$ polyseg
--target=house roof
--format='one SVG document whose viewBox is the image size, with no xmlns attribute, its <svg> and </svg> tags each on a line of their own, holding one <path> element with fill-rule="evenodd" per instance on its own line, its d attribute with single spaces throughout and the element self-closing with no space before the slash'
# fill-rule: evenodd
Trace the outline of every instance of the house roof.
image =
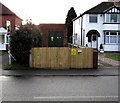
<svg viewBox="0 0 120 103">
<path fill-rule="evenodd" d="M 43 29 L 49 28 L 50 30 L 50 28 L 55 29 L 59 29 L 57 28 L 62 29 L 66 28 L 66 25 L 64 24 L 39 24 L 39 27 Z"/>
<path fill-rule="evenodd" d="M 19 17 L 13 12 L 0 2 L 0 6 L 1 12 L 0 10 L 0 15 L 14 15 L 20 19 L 23 20 Z"/>
<path fill-rule="evenodd" d="M 84 13 L 77 17 L 73 19 L 73 21 L 81 17 L 85 14 L 104 14 L 105 12 L 106 11 L 113 7 L 115 7 L 120 10 L 120 7 L 116 7 L 113 2 L 103 2 L 90 9 L 84 12 Z"/>
<path fill-rule="evenodd" d="M 114 4 L 113 2 L 103 2 L 94 7 L 84 12 L 83 15 L 86 14 L 103 14 L 105 10 L 107 10 L 115 5 Z"/>
</svg>

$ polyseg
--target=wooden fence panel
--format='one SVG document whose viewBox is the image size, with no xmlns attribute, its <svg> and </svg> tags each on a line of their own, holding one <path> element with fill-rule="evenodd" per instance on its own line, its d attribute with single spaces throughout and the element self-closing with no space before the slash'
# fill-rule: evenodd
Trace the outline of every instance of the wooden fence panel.
<svg viewBox="0 0 120 103">
<path fill-rule="evenodd" d="M 31 59 L 32 67 L 39 68 L 52 68 L 57 69 L 57 68 L 61 69 L 64 68 L 68 69 L 69 68 L 93 68 L 93 49 L 91 48 L 74 48 L 74 50 L 70 48 L 64 47 L 44 47 L 42 48 L 32 48 Z M 75 49 L 75 53 L 74 51 Z"/>
<path fill-rule="evenodd" d="M 71 56 L 71 61 L 70 68 L 93 68 L 93 49 L 91 48 L 75 48 L 76 50 L 76 55 L 71 55 L 70 58 Z"/>
</svg>

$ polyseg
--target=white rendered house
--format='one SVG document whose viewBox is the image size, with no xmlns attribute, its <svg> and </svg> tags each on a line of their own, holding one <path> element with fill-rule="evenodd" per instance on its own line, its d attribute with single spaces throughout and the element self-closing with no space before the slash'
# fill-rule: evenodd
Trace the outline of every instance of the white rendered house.
<svg viewBox="0 0 120 103">
<path fill-rule="evenodd" d="M 7 50 L 7 47 L 9 43 L 9 36 L 7 34 L 7 30 L 2 27 L 0 29 L 0 50 Z"/>
<path fill-rule="evenodd" d="M 110 2 L 103 2 L 85 12 L 78 17 L 74 19 L 73 20 L 73 43 L 78 45 L 91 47 L 94 48 L 100 49 L 100 44 L 102 44 L 104 48 L 104 51 L 120 51 L 120 7 L 114 5 L 114 3 Z"/>
</svg>

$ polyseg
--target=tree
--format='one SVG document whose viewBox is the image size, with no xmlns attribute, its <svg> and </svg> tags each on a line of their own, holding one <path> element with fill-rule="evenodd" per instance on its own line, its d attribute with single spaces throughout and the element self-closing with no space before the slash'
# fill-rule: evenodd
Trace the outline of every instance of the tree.
<svg viewBox="0 0 120 103">
<path fill-rule="evenodd" d="M 29 24 L 24 25 L 19 28 L 20 29 L 16 31 L 11 34 L 10 39 L 10 47 L 11 53 L 14 57 L 17 60 L 12 62 L 12 63 L 16 63 L 24 66 L 29 66 L 29 57 L 30 51 L 32 47 L 40 47 L 41 45 L 41 34 L 39 28 L 33 24 L 29 23 Z"/>
<path fill-rule="evenodd" d="M 68 12 L 65 24 L 67 25 L 67 27 L 68 35 L 67 33 L 68 38 L 68 42 L 72 43 L 72 39 L 73 31 L 73 24 L 72 20 L 76 17 L 77 17 L 77 15 L 73 7 L 72 6 Z"/>
</svg>

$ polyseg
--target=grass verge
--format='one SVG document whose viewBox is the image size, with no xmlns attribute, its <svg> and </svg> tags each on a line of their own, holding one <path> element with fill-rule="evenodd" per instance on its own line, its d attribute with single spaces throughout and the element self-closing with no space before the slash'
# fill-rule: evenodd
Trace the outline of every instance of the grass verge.
<svg viewBox="0 0 120 103">
<path fill-rule="evenodd" d="M 35 68 L 26 67 L 16 64 L 6 64 L 8 65 L 4 65 L 4 70 L 28 70 L 33 69 Z"/>
<path fill-rule="evenodd" d="M 2 50 L 0 50 L 0 55 L 2 55 Z"/>
<path fill-rule="evenodd" d="M 112 59 L 113 60 L 120 61 L 120 55 L 107 55 L 104 57 Z"/>
</svg>

